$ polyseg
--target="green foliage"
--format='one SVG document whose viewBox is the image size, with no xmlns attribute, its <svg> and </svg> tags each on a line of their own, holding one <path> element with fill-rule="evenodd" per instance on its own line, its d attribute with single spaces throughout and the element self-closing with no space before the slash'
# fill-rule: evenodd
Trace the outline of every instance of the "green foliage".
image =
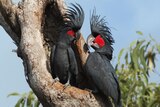
<svg viewBox="0 0 160 107">
<path fill-rule="evenodd" d="M 31 90 L 30 92 L 26 93 L 20 94 L 16 92 L 14 92 L 8 95 L 8 97 L 13 96 L 15 96 L 20 97 L 16 104 L 15 103 L 15 107 L 39 107 L 40 103 L 37 98 Z"/>
<path fill-rule="evenodd" d="M 156 65 L 155 64 L 156 54 L 157 56 L 160 52 L 160 46 L 150 35 L 150 40 L 148 41 L 144 39 L 135 41 L 133 41 L 127 49 L 122 49 L 119 54 L 118 58 L 118 62 L 116 66 L 116 71 L 119 77 L 120 84 L 121 88 L 122 96 L 122 102 L 124 107 L 159 107 L 160 105 L 160 85 L 155 83 L 151 83 L 148 81 L 149 77 L 149 72 L 153 72 Z M 139 31 L 137 31 L 138 34 L 143 35 L 143 33 Z"/>
</svg>

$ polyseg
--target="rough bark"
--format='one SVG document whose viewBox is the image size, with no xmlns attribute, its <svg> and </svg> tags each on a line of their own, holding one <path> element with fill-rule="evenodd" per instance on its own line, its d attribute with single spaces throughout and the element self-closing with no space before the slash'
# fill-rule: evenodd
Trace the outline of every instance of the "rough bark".
<svg viewBox="0 0 160 107">
<path fill-rule="evenodd" d="M 1 0 L 0 3 L 0 24 L 10 36 L 14 41 L 15 41 L 16 45 L 20 42 L 20 27 L 18 23 L 17 16 L 17 7 L 13 4 L 12 3 L 10 0 Z"/>
<path fill-rule="evenodd" d="M 94 95 L 87 91 L 79 89 L 75 87 L 68 87 L 64 89 L 64 85 L 53 80 L 49 72 L 50 71 L 49 62 L 50 48 L 54 43 L 55 40 L 58 35 L 58 28 L 63 21 L 61 16 L 65 13 L 65 5 L 63 0 L 53 0 L 55 1 L 49 0 L 24 0 L 17 6 L 13 4 L 10 0 L 0 0 L 0 24 L 5 30 L 16 44 L 18 49 L 18 53 L 23 61 L 25 72 L 26 79 L 29 85 L 32 89 L 44 107 L 53 107 L 57 106 L 64 107 L 95 107 L 104 106 L 103 102 L 99 99 L 96 99 Z M 83 66 L 84 65 L 89 54 L 83 51 L 83 46 L 85 42 L 82 35 L 77 43 L 78 49 Z"/>
</svg>

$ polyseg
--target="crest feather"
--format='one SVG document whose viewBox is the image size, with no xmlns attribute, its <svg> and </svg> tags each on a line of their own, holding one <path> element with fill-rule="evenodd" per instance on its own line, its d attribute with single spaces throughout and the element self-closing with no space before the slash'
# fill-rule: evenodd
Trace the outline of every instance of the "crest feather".
<svg viewBox="0 0 160 107">
<path fill-rule="evenodd" d="M 101 18 L 99 14 L 98 16 L 96 13 L 96 9 L 94 9 L 92 15 L 91 14 L 90 25 L 91 31 L 93 36 L 96 36 L 100 34 L 105 40 L 111 44 L 114 43 L 114 40 L 112 36 L 111 35 L 110 29 L 111 28 L 107 27 L 106 23 L 108 22 L 105 21 L 105 17 Z"/>
<path fill-rule="evenodd" d="M 66 9 L 66 13 L 63 17 L 65 18 L 65 24 L 67 27 L 71 27 L 73 30 L 77 31 L 81 29 L 84 19 L 84 12 L 82 8 L 79 4 L 76 3 L 76 4 L 71 3 L 71 6 L 67 8 L 69 9 Z"/>
</svg>

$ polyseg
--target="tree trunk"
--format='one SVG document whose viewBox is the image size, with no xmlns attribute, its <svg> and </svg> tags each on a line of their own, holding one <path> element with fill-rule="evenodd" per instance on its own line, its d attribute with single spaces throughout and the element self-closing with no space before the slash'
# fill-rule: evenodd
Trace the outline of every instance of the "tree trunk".
<svg viewBox="0 0 160 107">
<path fill-rule="evenodd" d="M 26 79 L 29 85 L 32 89 L 44 107 L 56 107 L 54 106 L 67 107 L 94 107 L 105 106 L 104 102 L 96 97 L 91 93 L 85 90 L 82 90 L 75 87 L 68 87 L 64 89 L 64 85 L 60 83 L 55 81 L 51 76 L 50 71 L 50 63 L 49 59 L 50 55 L 50 50 L 59 34 L 59 30 L 58 29 L 63 22 L 62 16 L 65 12 L 65 5 L 63 0 L 24 0 L 18 4 L 18 6 L 14 5 L 10 0 L 0 0 L 0 24 L 10 36 L 17 46 L 17 53 L 19 57 L 23 60 L 23 64 L 24 66 Z M 85 42 L 82 35 L 77 43 L 78 50 L 80 57 L 82 65 L 84 65 L 88 56 L 88 52 L 84 52 L 83 47 Z"/>
</svg>

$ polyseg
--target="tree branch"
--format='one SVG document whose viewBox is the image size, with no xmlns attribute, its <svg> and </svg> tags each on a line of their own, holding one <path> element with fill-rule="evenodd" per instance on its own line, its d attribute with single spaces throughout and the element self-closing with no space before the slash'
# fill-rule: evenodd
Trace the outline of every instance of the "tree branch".
<svg viewBox="0 0 160 107">
<path fill-rule="evenodd" d="M 17 14 L 17 7 L 15 5 L 14 6 L 10 0 L 1 0 L 0 3 L 0 24 L 10 36 L 15 42 L 17 46 L 18 45 L 20 41 L 20 33 L 21 35 L 20 27 L 18 21 L 17 16 L 16 12 Z"/>
<path fill-rule="evenodd" d="M 83 67 L 85 64 L 89 54 L 85 49 L 85 43 L 86 43 L 82 35 L 81 35 L 79 39 L 76 44 L 78 48 L 78 50 L 82 63 Z"/>
</svg>

